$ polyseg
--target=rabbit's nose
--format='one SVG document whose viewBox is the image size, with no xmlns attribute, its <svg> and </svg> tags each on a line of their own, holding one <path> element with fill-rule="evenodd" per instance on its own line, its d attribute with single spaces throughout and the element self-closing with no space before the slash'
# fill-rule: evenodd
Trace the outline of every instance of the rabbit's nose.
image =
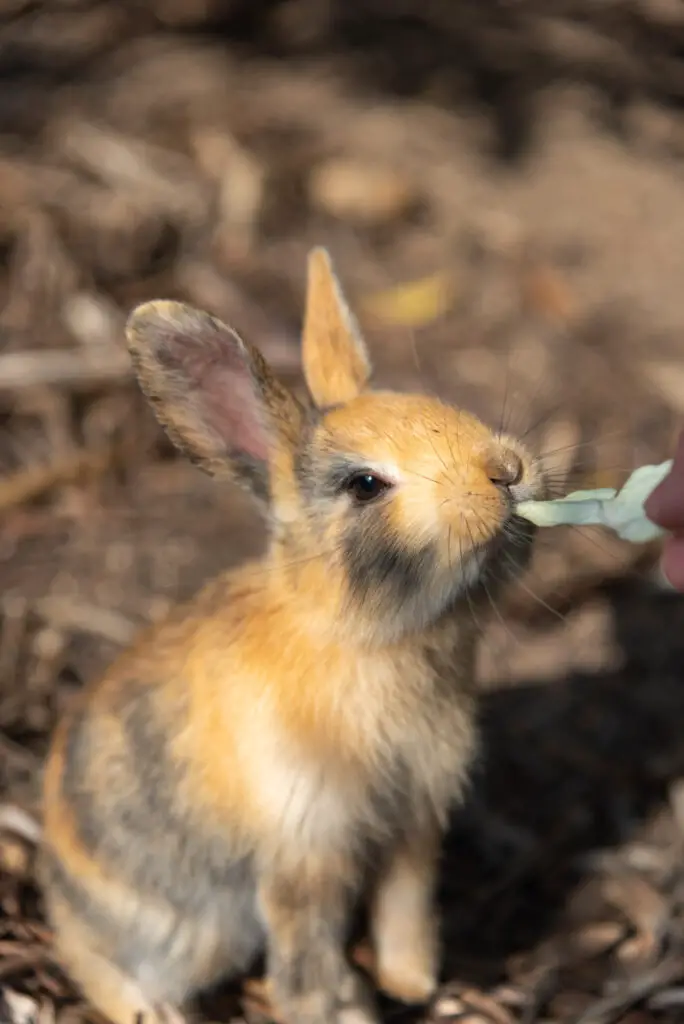
<svg viewBox="0 0 684 1024">
<path fill-rule="evenodd" d="M 490 481 L 499 487 L 512 487 L 521 481 L 523 474 L 523 464 L 521 459 L 512 449 L 502 449 L 489 457 L 485 468 Z"/>
</svg>

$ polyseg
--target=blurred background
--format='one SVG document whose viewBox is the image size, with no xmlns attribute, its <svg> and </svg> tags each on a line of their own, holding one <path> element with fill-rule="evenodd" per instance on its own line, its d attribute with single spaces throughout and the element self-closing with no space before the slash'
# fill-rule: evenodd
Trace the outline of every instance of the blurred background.
<svg viewBox="0 0 684 1024">
<path fill-rule="evenodd" d="M 20 1024 L 95 1021 L 53 961 L 32 874 L 40 770 L 48 736 L 64 703 L 136 634 L 222 565 L 228 566 L 263 543 L 251 508 L 238 493 L 219 487 L 173 454 L 132 380 L 121 327 L 135 302 L 180 297 L 221 317 L 262 348 L 282 378 L 300 388 L 298 341 L 309 247 L 327 245 L 366 335 L 381 385 L 433 391 L 521 434 L 543 454 L 557 489 L 619 484 L 636 465 L 669 457 L 684 411 L 684 2 L 670 0 L 2 0 L 0 10 L 0 1020 Z M 684 793 L 684 617 L 681 600 L 653 582 L 658 549 L 632 549 L 597 531 L 555 531 L 541 538 L 531 573 L 491 616 L 482 649 L 484 751 L 466 811 L 456 817 L 444 865 L 445 984 L 428 1010 L 384 1006 L 387 1020 L 471 1020 L 480 1024 L 681 1021 L 684 1010 Z M 206 1005 L 207 1020 L 268 1020 L 268 1006 L 240 985 Z"/>
</svg>

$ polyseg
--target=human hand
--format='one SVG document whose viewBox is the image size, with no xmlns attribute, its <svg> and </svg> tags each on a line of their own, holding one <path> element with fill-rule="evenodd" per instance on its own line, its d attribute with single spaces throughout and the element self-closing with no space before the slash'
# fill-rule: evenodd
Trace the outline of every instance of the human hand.
<svg viewBox="0 0 684 1024">
<path fill-rule="evenodd" d="M 674 589 L 684 592 L 684 429 L 679 437 L 672 467 L 668 475 L 655 489 L 644 504 L 645 512 L 650 520 L 670 532 L 671 536 L 666 540 L 661 558 L 661 570 Z"/>
</svg>

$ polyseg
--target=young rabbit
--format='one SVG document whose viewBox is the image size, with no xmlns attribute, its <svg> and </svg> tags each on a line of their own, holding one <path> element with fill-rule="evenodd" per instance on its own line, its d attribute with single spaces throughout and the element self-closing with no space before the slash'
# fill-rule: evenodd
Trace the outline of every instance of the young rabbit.
<svg viewBox="0 0 684 1024">
<path fill-rule="evenodd" d="M 370 360 L 323 249 L 310 253 L 302 359 L 311 402 L 304 405 L 275 380 L 260 353 L 213 317 L 171 301 L 146 303 L 132 314 L 126 336 L 141 386 L 174 443 L 205 471 L 244 484 L 267 511 L 271 541 L 263 558 L 221 575 L 118 659 L 96 684 L 84 690 L 56 731 L 46 768 L 41 878 L 59 956 L 90 1001 L 115 1024 L 178 1020 L 193 995 L 216 981 L 243 971 L 263 949 L 267 952 L 268 983 L 276 1009 L 289 1024 L 370 1024 L 377 1020 L 373 997 L 346 957 L 349 921 L 356 906 L 367 907 L 379 988 L 404 1002 L 426 1001 L 437 984 L 438 938 L 432 900 L 441 835 L 451 805 L 461 796 L 475 746 L 473 665 L 476 628 L 469 604 L 525 562 L 533 529 L 514 515 L 514 501 L 539 496 L 543 485 L 535 462 L 517 441 L 495 435 L 474 417 L 430 397 L 369 390 Z"/>
</svg>

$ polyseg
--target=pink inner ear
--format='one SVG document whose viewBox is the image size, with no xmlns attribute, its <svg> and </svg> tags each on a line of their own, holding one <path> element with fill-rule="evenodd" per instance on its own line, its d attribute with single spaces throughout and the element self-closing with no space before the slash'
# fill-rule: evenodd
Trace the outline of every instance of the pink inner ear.
<svg viewBox="0 0 684 1024">
<path fill-rule="evenodd" d="M 221 438 L 228 448 L 241 451 L 260 461 L 266 461 L 268 457 L 268 449 L 267 438 L 251 378 L 246 374 L 232 373 L 224 367 L 211 368 L 209 381 L 205 387 L 206 417 L 208 424 Z"/>
<path fill-rule="evenodd" d="M 179 370 L 192 391 L 195 408 L 205 426 L 220 442 L 220 447 L 229 452 L 241 452 L 261 461 L 268 460 L 269 445 L 258 390 L 247 363 L 245 354 L 237 347 L 239 343 L 233 335 L 216 334 L 212 337 L 193 338 L 183 334 L 167 341 L 167 362 Z"/>
</svg>

